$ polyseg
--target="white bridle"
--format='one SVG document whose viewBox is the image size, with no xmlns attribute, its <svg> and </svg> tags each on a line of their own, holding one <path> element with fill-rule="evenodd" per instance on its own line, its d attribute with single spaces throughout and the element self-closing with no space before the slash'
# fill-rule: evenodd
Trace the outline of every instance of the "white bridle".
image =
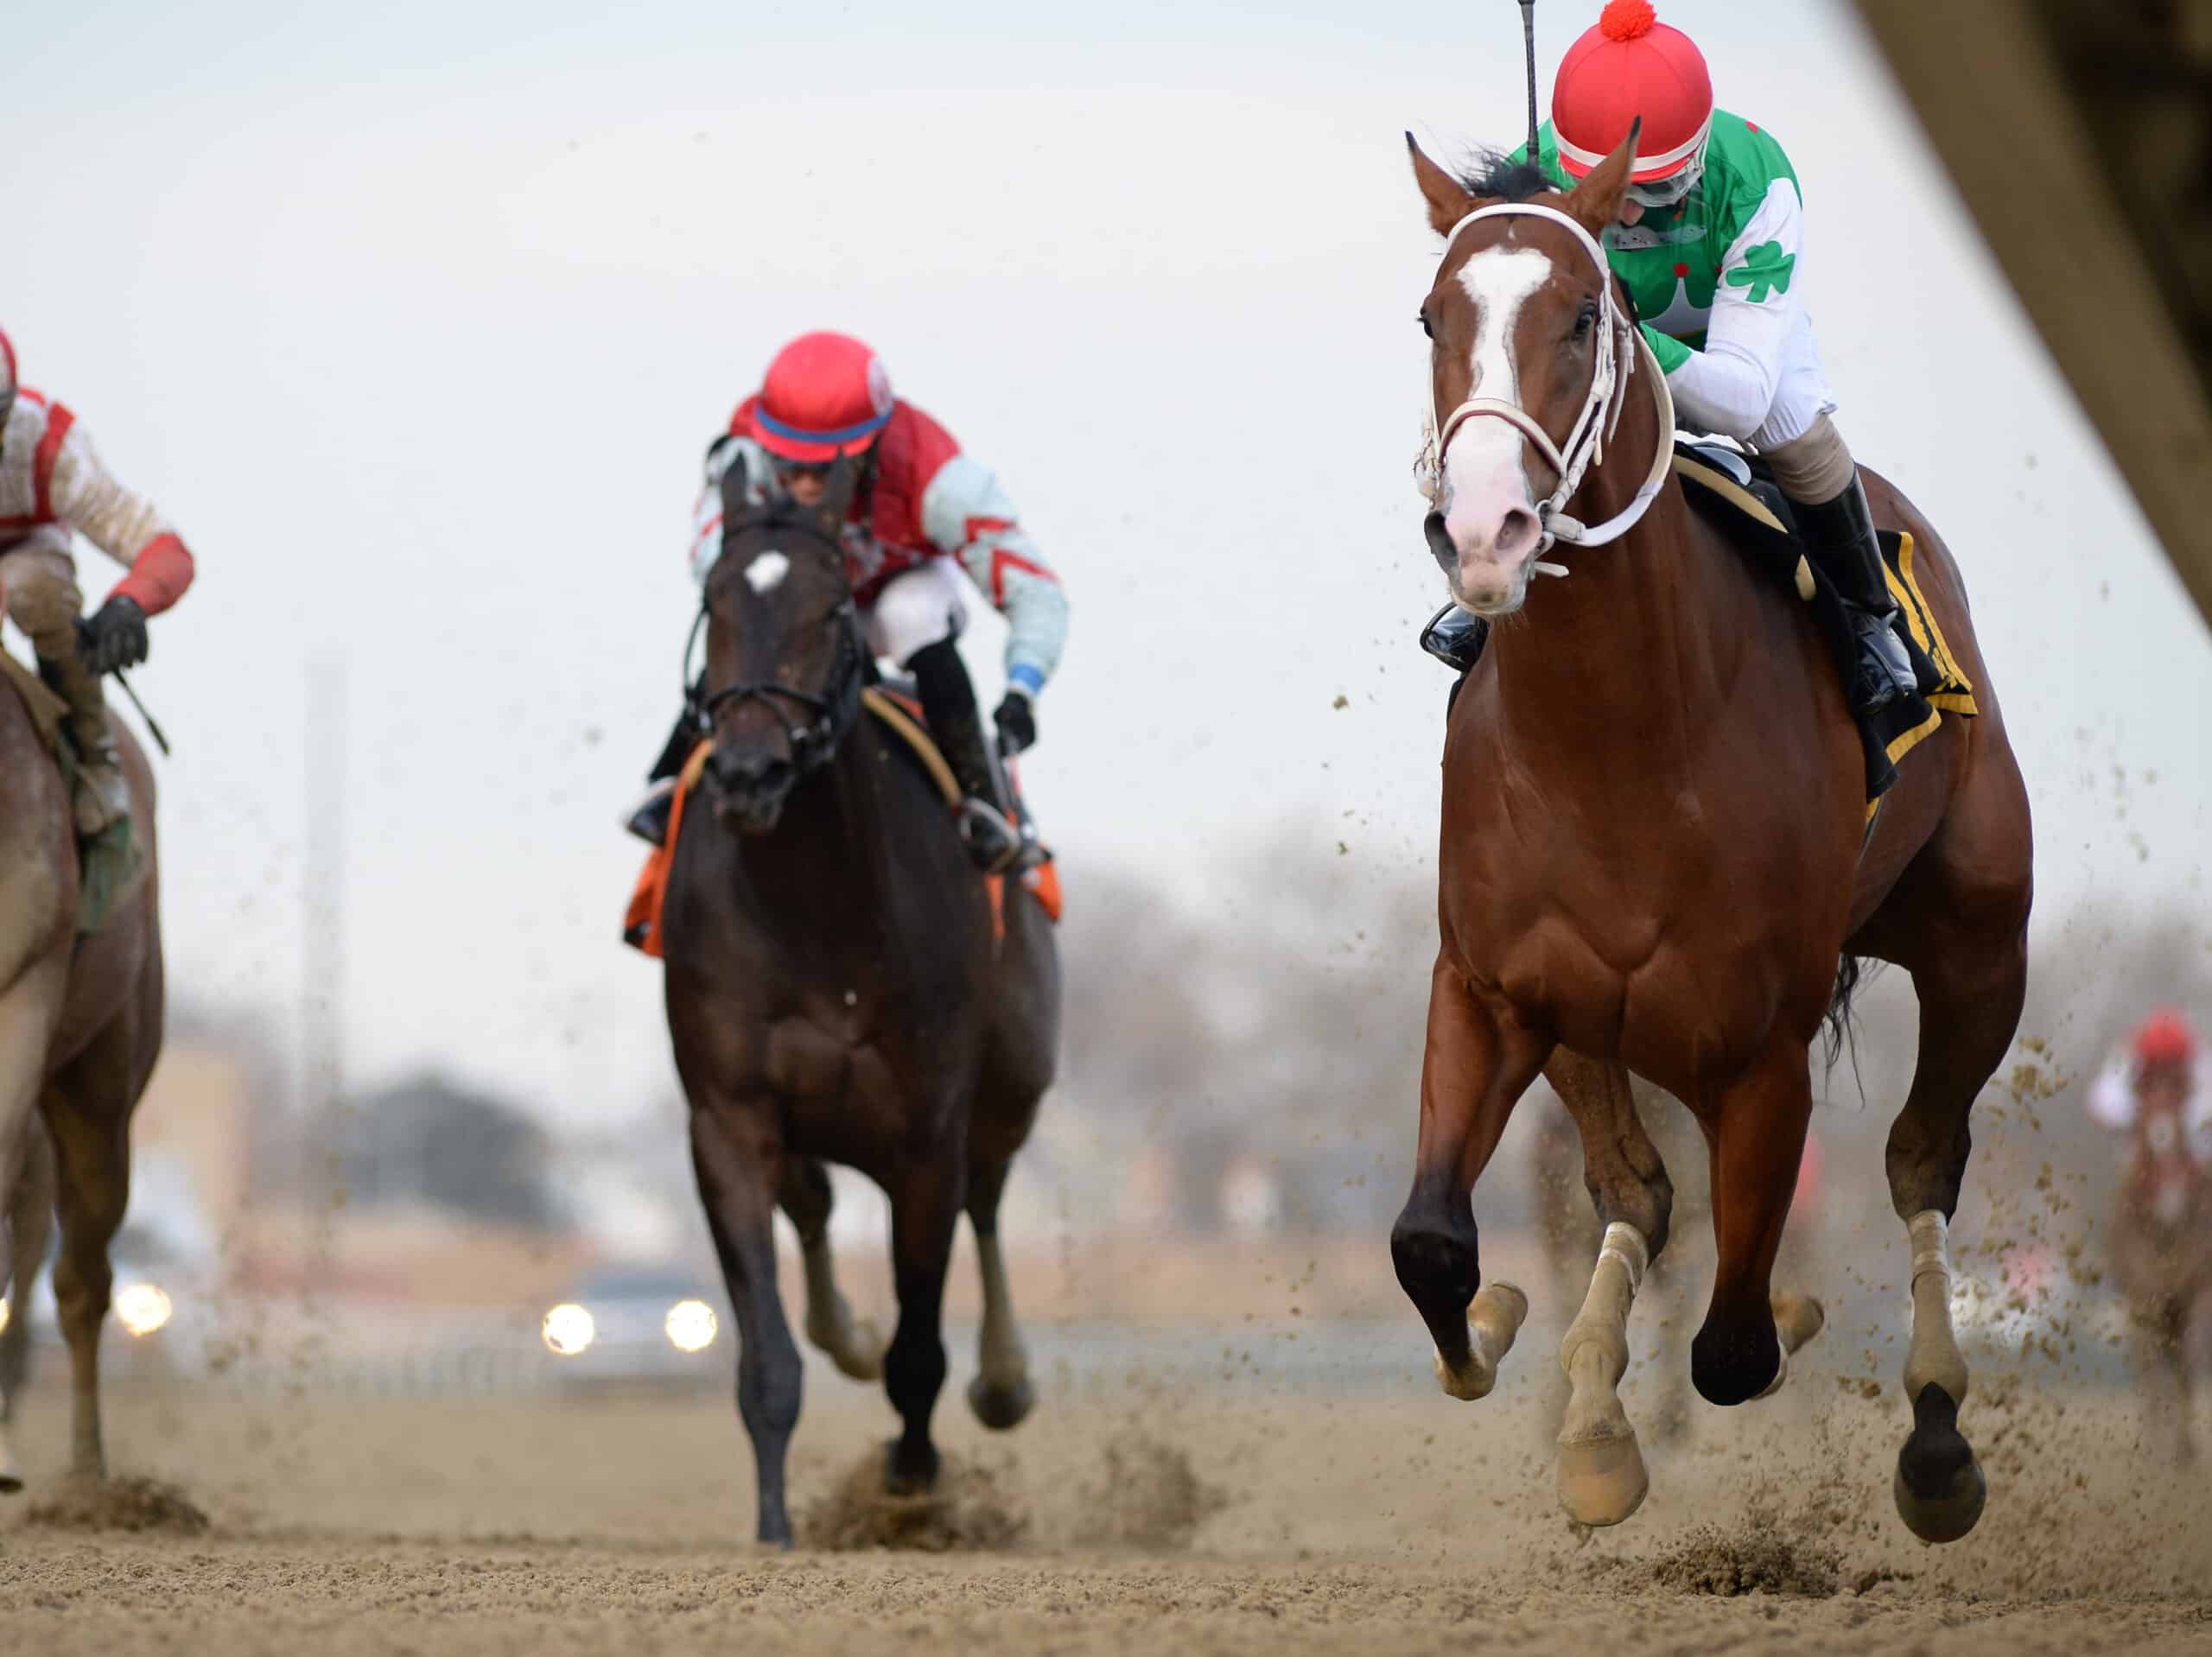
<svg viewBox="0 0 2212 1657">
<path fill-rule="evenodd" d="M 1468 420 L 1485 416 L 1504 419 L 1535 447 L 1558 474 L 1558 486 L 1537 508 L 1541 534 L 1535 550 L 1539 555 L 1557 541 L 1579 545 L 1599 545 L 1618 539 L 1638 522 L 1661 492 L 1671 467 L 1674 416 L 1670 390 L 1650 348 L 1615 300 L 1611 269 L 1598 240 L 1573 218 L 1558 209 L 1534 203 L 1495 203 L 1459 219 L 1446 236 L 1446 254 L 1462 229 L 1481 219 L 1518 215 L 1541 218 L 1566 227 L 1587 253 L 1599 276 L 1604 310 L 1595 364 L 1586 398 L 1563 447 L 1555 444 L 1540 422 L 1517 403 L 1496 397 L 1469 397 L 1441 421 L 1435 416 L 1433 374 L 1430 383 L 1430 443 L 1422 460 L 1432 500 L 1440 486 L 1445 457 L 1452 436 Z M 1589 527 L 1563 512 L 1591 466 L 1603 464 L 1605 444 L 1616 430 L 1638 359 L 1646 362 L 1662 417 L 1653 465 L 1628 507 L 1602 524 Z M 1543 573 L 1565 575 L 1563 566 L 1541 562 L 1535 567 Z M 1625 355 L 1620 348 L 1624 336 L 1633 341 Z"/>
</svg>

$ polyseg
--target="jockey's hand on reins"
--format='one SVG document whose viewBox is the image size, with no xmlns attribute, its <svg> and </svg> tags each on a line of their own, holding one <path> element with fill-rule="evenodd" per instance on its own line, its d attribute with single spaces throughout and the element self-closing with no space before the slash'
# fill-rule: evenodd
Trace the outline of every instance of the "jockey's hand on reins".
<svg viewBox="0 0 2212 1657">
<path fill-rule="evenodd" d="M 146 617 L 141 606 L 132 599 L 120 594 L 111 597 L 93 616 L 79 623 L 79 649 L 86 663 L 95 675 L 105 675 L 143 663 L 149 656 L 149 642 Z"/>
</svg>

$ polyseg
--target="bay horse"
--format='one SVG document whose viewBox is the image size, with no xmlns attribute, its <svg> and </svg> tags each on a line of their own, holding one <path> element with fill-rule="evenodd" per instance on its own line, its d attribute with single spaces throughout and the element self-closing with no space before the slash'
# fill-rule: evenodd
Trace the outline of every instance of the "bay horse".
<svg viewBox="0 0 2212 1657">
<path fill-rule="evenodd" d="M 802 1366 L 779 1297 L 771 1218 L 779 1202 L 797 1228 L 806 1260 L 807 1333 L 849 1376 L 882 1379 L 904 1427 L 886 1454 L 886 1490 L 912 1495 L 932 1487 L 940 1467 L 929 1423 L 948 1368 L 939 1328 L 944 1285 L 958 1216 L 965 1209 L 976 1237 L 985 1304 L 970 1406 L 988 1428 L 1016 1426 L 1034 1402 L 998 1241 L 997 1214 L 1007 1175 L 1055 1071 L 1061 983 L 1050 919 L 1027 887 L 1010 881 L 996 903 L 964 850 L 944 798 L 861 702 L 870 664 L 838 539 L 859 467 L 840 460 L 819 506 L 747 505 L 741 464 L 725 477 L 722 549 L 704 586 L 702 711 L 715 743 L 700 778 L 703 810 L 678 835 L 663 917 L 666 1012 L 690 1114 L 696 1178 L 740 1331 L 737 1406 L 755 1451 L 760 1541 L 790 1546 L 784 1464 L 801 1405 Z M 849 1314 L 830 1271 L 829 1160 L 864 1171 L 889 1196 L 898 1324 L 887 1349 Z"/>
<path fill-rule="evenodd" d="M 1580 1522 L 1616 1524 L 1636 1510 L 1649 1481 L 1618 1394 L 1633 1295 L 1668 1235 L 1672 1187 L 1631 1101 L 1630 1073 L 1664 1087 L 1697 1117 L 1707 1147 L 1717 1267 L 1707 1312 L 1690 1349 L 1692 1382 L 1713 1404 L 1742 1404 L 1778 1386 L 1787 1350 L 1818 1330 L 1819 1305 L 1770 1288 L 1811 1110 L 1810 1051 L 1827 1017 L 1846 1018 L 1859 957 L 1879 957 L 1910 972 L 1922 1009 L 1916 1070 L 1885 1151 L 1892 1201 L 1910 1239 L 1912 1336 L 1903 1379 L 1914 1418 L 1892 1488 L 1904 1522 L 1930 1541 L 1964 1536 L 1981 1513 L 1986 1482 L 1957 1421 L 1968 1374 L 1950 1324 L 1948 1237 L 1969 1152 L 1968 1110 L 2011 1044 L 2023 1002 L 2031 886 L 2029 806 L 1951 555 L 1896 487 L 1865 473 L 1877 522 L 1912 533 L 1923 592 L 1977 694 L 1980 717 L 1950 718 L 1922 743 L 1868 830 L 1861 748 L 1811 608 L 1753 571 L 1721 532 L 1693 513 L 1670 470 L 1672 400 L 1596 238 L 1617 219 L 1635 156 L 1635 133 L 1573 191 L 1484 195 L 1408 144 L 1429 219 L 1446 246 L 1420 315 L 1431 337 L 1435 492 L 1425 533 L 1460 606 L 1499 620 L 1449 714 L 1443 765 L 1439 949 L 1431 981 L 1414 1178 L 1390 1241 L 1397 1277 L 1433 1336 L 1440 1384 L 1455 1398 L 1484 1396 L 1527 1308 L 1518 1289 L 1481 1282 L 1471 1195 L 1522 1092 L 1544 1074 L 1577 1122 L 1587 1185 L 1606 1228 L 1586 1298 L 1560 1350 L 1573 1391 L 1559 1443 L 1560 1499 Z M 1546 550 L 1559 579 L 1529 588 Z"/>
<path fill-rule="evenodd" d="M 20 1491 L 23 1482 L 5 1431 L 25 1374 L 31 1286 L 42 1264 L 49 1222 L 57 1209 L 61 1238 L 53 1282 L 72 1368 L 72 1477 L 95 1482 L 106 1473 L 99 1398 L 99 1343 L 113 1282 L 106 1250 L 128 1205 L 129 1122 L 160 1053 L 164 1008 L 152 773 L 142 750 L 120 721 L 110 722 L 131 796 L 133 826 L 147 858 L 145 874 L 116 905 L 96 935 L 78 938 L 79 866 L 68 789 L 20 692 L 0 682 L 0 1297 L 10 1301 L 10 1329 L 0 1334 L 0 1493 Z"/>
</svg>

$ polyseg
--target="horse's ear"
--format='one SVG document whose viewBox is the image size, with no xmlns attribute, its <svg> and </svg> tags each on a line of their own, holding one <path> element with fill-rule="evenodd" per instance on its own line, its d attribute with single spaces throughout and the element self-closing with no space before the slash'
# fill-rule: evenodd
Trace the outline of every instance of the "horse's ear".
<svg viewBox="0 0 2212 1657">
<path fill-rule="evenodd" d="M 826 479 L 824 495 L 815 511 L 823 531 L 834 544 L 839 541 L 866 465 L 865 453 L 842 453 L 832 465 Z"/>
<path fill-rule="evenodd" d="M 750 483 L 749 472 L 744 454 L 741 450 L 731 455 L 720 477 L 719 490 L 726 535 L 736 525 L 741 515 L 747 510 Z"/>
<path fill-rule="evenodd" d="M 1591 172 L 1566 199 L 1565 210 L 1594 237 L 1617 220 L 1635 165 L 1641 117 L 1635 118 L 1623 143 Z"/>
<path fill-rule="evenodd" d="M 1429 224 L 1440 235 L 1448 235 L 1452 229 L 1468 214 L 1484 204 L 1422 151 L 1410 130 L 1405 135 L 1416 181 L 1427 206 Z"/>
</svg>

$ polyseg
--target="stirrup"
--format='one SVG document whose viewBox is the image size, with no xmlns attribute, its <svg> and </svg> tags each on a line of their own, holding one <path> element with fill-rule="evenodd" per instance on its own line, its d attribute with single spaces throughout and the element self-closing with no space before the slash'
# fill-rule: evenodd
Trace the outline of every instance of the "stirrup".
<svg viewBox="0 0 2212 1657">
<path fill-rule="evenodd" d="M 1893 625 L 1896 612 L 1886 617 L 1872 611 L 1850 606 L 1850 616 L 1858 654 L 1851 696 L 1854 711 L 1871 715 L 1902 698 L 1918 694 L 1919 683 L 1911 659 Z"/>
<path fill-rule="evenodd" d="M 1025 836 L 995 805 L 970 796 L 963 801 L 957 822 L 961 838 L 972 860 L 986 874 L 1001 874 L 1011 871 L 1020 863 L 1025 851 Z"/>
<path fill-rule="evenodd" d="M 643 798 L 626 816 L 622 825 L 628 832 L 653 847 L 665 847 L 677 784 L 673 778 L 664 778 L 652 784 Z"/>
<path fill-rule="evenodd" d="M 117 750 L 111 747 L 90 752 L 79 759 L 75 773 L 72 805 L 73 818 L 79 839 L 88 840 L 130 818 L 131 797 Z"/>
</svg>

